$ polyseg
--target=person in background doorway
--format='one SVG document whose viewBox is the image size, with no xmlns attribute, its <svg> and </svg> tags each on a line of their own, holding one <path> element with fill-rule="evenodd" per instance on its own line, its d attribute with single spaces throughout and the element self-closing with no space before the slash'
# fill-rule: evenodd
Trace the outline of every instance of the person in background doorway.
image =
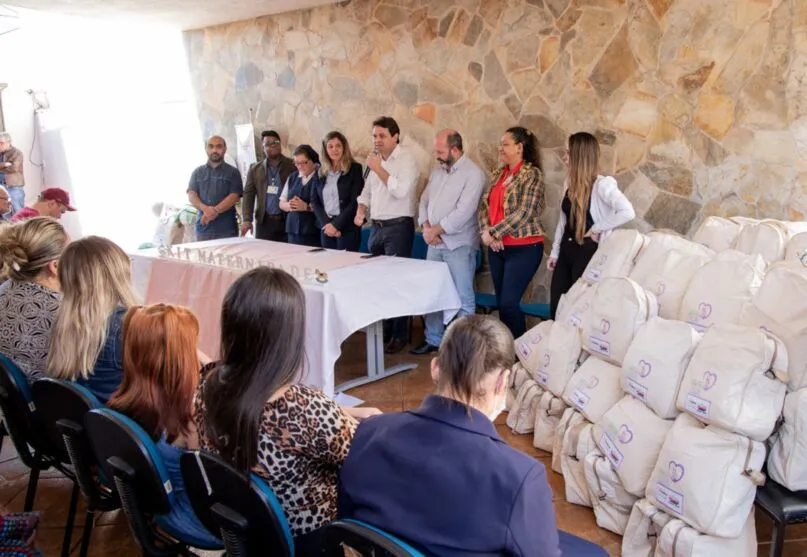
<svg viewBox="0 0 807 557">
<path fill-rule="evenodd" d="M 4 186 L 0 185 L 0 223 L 6 222 L 11 219 L 6 218 L 6 215 L 10 214 L 12 208 L 12 204 L 9 192 Z"/>
<path fill-rule="evenodd" d="M 552 319 L 554 319 L 559 300 L 581 276 L 597 249 L 599 241 L 613 229 L 627 223 L 635 217 L 633 206 L 619 189 L 614 177 L 598 175 L 600 149 L 596 138 L 589 133 L 581 132 L 569 136 L 568 148 L 563 155 L 563 161 L 569 171 L 561 204 L 561 213 L 556 227 L 553 245 L 548 265 L 549 269 L 554 271 L 550 289 L 550 302 Z"/>
<path fill-rule="evenodd" d="M 283 155 L 280 135 L 274 130 L 262 131 L 261 137 L 263 150 L 265 157 L 263 161 L 252 166 L 248 172 L 244 189 L 241 232 L 243 237 L 254 228 L 255 238 L 279 242 L 287 242 L 285 226 L 286 213 L 280 209 L 279 202 L 281 191 L 288 178 L 295 169 L 293 160 Z"/>
<path fill-rule="evenodd" d="M 23 169 L 24 157 L 21 150 L 12 146 L 10 133 L 4 132 L 0 132 L 0 184 L 5 185 L 10 194 L 12 203 L 12 211 L 17 212 L 23 208 L 25 204 L 24 180 Z"/>
<path fill-rule="evenodd" d="M 67 211 L 76 211 L 76 208 L 71 205 L 69 194 L 65 190 L 58 188 L 47 188 L 41 192 L 37 201 L 32 207 L 24 207 L 16 212 L 12 218 L 12 222 L 17 222 L 40 216 L 47 216 L 58 220 Z"/>
<path fill-rule="evenodd" d="M 354 223 L 361 228 L 370 211 L 373 227 L 368 243 L 369 250 L 372 254 L 405 257 L 411 257 L 414 235 L 414 200 L 420 175 L 417 161 L 412 153 L 400 145 L 400 129 L 397 122 L 392 117 L 382 117 L 373 122 L 372 128 L 374 151 L 367 158 L 367 169 L 364 188 L 358 199 L 358 208 Z M 390 338 L 384 350 L 389 354 L 400 352 L 407 343 L 408 329 L 408 316 L 384 321 L 385 339 Z"/>
<path fill-rule="evenodd" d="M 489 266 L 496 295 L 500 318 L 508 327 L 516 339 L 524 334 L 526 327 L 524 315 L 520 312 L 520 301 L 542 261 L 544 236 L 541 219 L 545 203 L 545 191 L 540 164 L 537 139 L 533 133 L 522 127 L 515 127 L 507 130 L 500 141 L 499 156 L 502 166 L 493 173 L 491 185 L 482 198 L 479 214 L 479 221 L 482 243 L 488 247 Z"/>
<path fill-rule="evenodd" d="M 194 170 L 191 176 L 187 190 L 189 201 L 202 215 L 197 225 L 197 240 L 201 241 L 238 236 L 238 226 L 235 206 L 243 193 L 242 179 L 238 169 L 223 161 L 227 149 L 225 140 L 219 136 L 213 136 L 207 141 L 206 148 L 208 162 Z"/>
<path fill-rule="evenodd" d="M 324 165 L 318 187 L 313 192 L 312 205 L 321 229 L 322 246 L 326 248 L 358 252 L 360 243 L 360 231 L 354 222 L 358 204 L 357 200 L 364 186 L 361 164 L 354 162 L 346 136 L 337 131 L 332 131 L 326 135 L 322 142 L 324 157 Z"/>
<path fill-rule="evenodd" d="M 424 240 L 428 244 L 427 261 L 444 261 L 447 265 L 462 302 L 458 317 L 475 313 L 475 301 L 474 280 L 479 242 L 479 230 L 476 215 L 480 199 L 487 180 L 485 173 L 464 154 L 461 134 L 454 130 L 441 130 L 434 140 L 435 157 L 440 166 L 432 172 L 428 183 L 420 199 L 419 222 L 423 229 Z M 444 333 L 443 312 L 437 312 L 425 316 L 425 342 L 411 351 L 412 354 L 421 355 L 437 351 Z"/>
<path fill-rule="evenodd" d="M 298 171 L 289 176 L 280 196 L 279 207 L 288 214 L 286 220 L 286 231 L 289 243 L 314 247 L 321 247 L 320 232 L 312 206 L 313 192 L 319 187 L 319 157 L 315 150 L 309 145 L 299 145 L 293 153 L 294 164 Z"/>
</svg>

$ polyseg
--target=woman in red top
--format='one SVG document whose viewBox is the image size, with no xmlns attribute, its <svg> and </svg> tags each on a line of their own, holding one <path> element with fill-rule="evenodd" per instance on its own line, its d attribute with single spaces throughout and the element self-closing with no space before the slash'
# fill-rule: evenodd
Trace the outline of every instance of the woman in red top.
<svg viewBox="0 0 807 557">
<path fill-rule="evenodd" d="M 544 234 L 540 219 L 545 205 L 545 193 L 539 158 L 537 139 L 533 133 L 522 127 L 514 127 L 507 130 L 502 138 L 499 151 L 500 160 L 503 164 L 492 176 L 491 185 L 482 198 L 479 214 L 479 221 L 482 243 L 489 248 L 488 254 L 489 264 L 497 300 L 500 318 L 516 339 L 524 333 L 526 328 L 525 319 L 519 307 L 523 295 L 540 265 L 543 255 Z"/>
</svg>

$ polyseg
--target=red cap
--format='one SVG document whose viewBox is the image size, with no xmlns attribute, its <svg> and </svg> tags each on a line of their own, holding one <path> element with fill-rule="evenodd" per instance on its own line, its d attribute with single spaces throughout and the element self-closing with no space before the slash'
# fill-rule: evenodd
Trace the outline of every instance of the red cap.
<svg viewBox="0 0 807 557">
<path fill-rule="evenodd" d="M 70 198 L 68 192 L 60 188 L 48 188 L 42 191 L 40 195 L 40 200 L 52 200 L 64 205 L 67 211 L 76 211 L 76 209 L 70 205 Z"/>
</svg>

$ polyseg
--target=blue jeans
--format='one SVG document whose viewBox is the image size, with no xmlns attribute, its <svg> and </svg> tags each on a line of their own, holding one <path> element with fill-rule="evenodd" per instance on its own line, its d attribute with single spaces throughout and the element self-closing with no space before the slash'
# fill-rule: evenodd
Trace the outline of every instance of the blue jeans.
<svg viewBox="0 0 807 557">
<path fill-rule="evenodd" d="M 24 187 L 20 186 L 6 186 L 9 193 L 11 204 L 12 202 L 12 209 L 11 211 L 12 215 L 22 209 L 25 205 L 25 196 Z"/>
<path fill-rule="evenodd" d="M 516 339 L 526 332 L 526 323 L 525 318 L 520 309 L 520 302 L 529 284 L 540 266 L 543 255 L 543 243 L 521 246 L 506 246 L 502 251 L 496 252 L 490 250 L 488 254 L 491 276 L 494 286 L 500 319 L 508 328 Z"/>
<path fill-rule="evenodd" d="M 427 256 L 427 261 L 441 261 L 447 264 L 453 281 L 460 297 L 461 307 L 456 317 L 459 317 L 475 313 L 476 308 L 475 303 L 474 278 L 476 267 L 476 256 L 477 248 L 470 246 L 462 246 L 452 250 L 446 249 L 439 249 L 429 246 Z M 443 312 L 437 312 L 426 315 L 425 320 L 425 339 L 428 344 L 439 347 L 445 330 L 443 322 Z"/>
</svg>

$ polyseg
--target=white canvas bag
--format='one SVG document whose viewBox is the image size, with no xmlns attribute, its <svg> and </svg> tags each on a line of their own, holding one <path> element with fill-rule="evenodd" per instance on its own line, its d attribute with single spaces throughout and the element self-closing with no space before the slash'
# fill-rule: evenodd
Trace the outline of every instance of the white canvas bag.
<svg viewBox="0 0 807 557">
<path fill-rule="evenodd" d="M 585 270 L 582 278 L 593 285 L 609 277 L 627 277 L 632 269 L 635 260 L 645 243 L 645 238 L 638 230 L 626 229 L 615 229 L 607 238 L 603 239 Z"/>
<path fill-rule="evenodd" d="M 711 261 L 696 271 L 681 302 L 678 319 L 689 323 L 702 333 L 715 323 L 737 324 L 740 319 L 744 306 L 753 299 L 762 283 L 764 268 L 760 259 L 753 263 L 754 259 L 736 252 L 727 251 L 719 254 Z"/>
<path fill-rule="evenodd" d="M 540 398 L 543 391 L 540 388 L 533 380 L 527 379 L 522 386 L 517 395 L 515 403 L 508 413 L 506 424 L 514 433 L 521 434 L 532 433 L 534 429 L 536 415 Z"/>
<path fill-rule="evenodd" d="M 656 542 L 665 525 L 672 520 L 670 516 L 651 504 L 647 499 L 641 499 L 635 503 L 631 512 L 622 541 L 622 557 L 654 557 L 656 549 Z"/>
<path fill-rule="evenodd" d="M 705 426 L 687 414 L 682 414 L 676 420 L 665 441 L 646 491 L 646 497 L 656 506 L 672 516 L 683 520 L 701 532 L 715 536 L 731 538 L 740 536 L 749 513 L 753 506 L 757 486 L 764 484 L 765 477 L 760 471 L 765 461 L 765 448 L 763 444 L 713 426 Z"/>
<path fill-rule="evenodd" d="M 584 464 L 585 456 L 596 449 L 591 433 L 592 424 L 584 420 L 572 424 L 565 430 L 561 462 L 561 466 L 564 479 L 566 500 L 570 503 L 588 507 L 592 507 L 585 475 Z"/>
<path fill-rule="evenodd" d="M 707 260 L 714 256 L 714 251 L 703 245 L 692 241 L 674 232 L 657 230 L 646 235 L 646 243 L 636 260 L 636 263 L 629 275 L 631 279 L 648 289 L 652 291 L 653 289 L 646 286 L 647 277 L 657 269 L 667 258 L 669 252 L 675 250 L 696 256 L 701 256 Z"/>
<path fill-rule="evenodd" d="M 807 252 L 807 232 L 800 232 L 802 233 L 795 234 L 789 241 L 786 248 L 785 256 L 785 260 L 800 262 Z"/>
<path fill-rule="evenodd" d="M 506 406 L 508 413 L 514 405 L 519 390 L 526 380 L 530 378 L 529 374 L 520 362 L 516 362 L 513 367 L 510 377 L 511 379 L 511 383 L 508 388 L 507 393 Z"/>
<path fill-rule="evenodd" d="M 582 351 L 580 333 L 577 328 L 553 321 L 549 335 L 549 340 L 543 345 L 543 353 L 536 372 L 536 381 L 545 389 L 557 395 L 562 395 L 566 385 L 578 367 Z"/>
<path fill-rule="evenodd" d="M 561 296 L 556 313 L 556 321 L 563 324 L 570 325 L 579 329 L 583 325 L 584 318 L 588 311 L 594 298 L 595 290 L 594 286 L 581 279 L 576 282 L 567 293 Z"/>
<path fill-rule="evenodd" d="M 763 312 L 753 304 L 747 304 L 741 318 L 741 325 L 757 328 L 765 332 L 773 335 L 784 343 L 788 358 L 787 374 L 788 388 L 792 391 L 807 388 L 807 318 L 785 324 L 781 324 Z"/>
<path fill-rule="evenodd" d="M 683 378 L 677 401 L 678 410 L 687 412 L 704 423 L 717 426 L 762 442 L 770 436 L 782 411 L 786 389 L 787 350 L 782 342 L 758 329 L 736 325 L 715 325 L 706 333 L 696 349 Z"/>
<path fill-rule="evenodd" d="M 593 451 L 584 458 L 584 472 L 592 506 L 598 526 L 620 535 L 624 535 L 632 508 L 638 498 L 627 492 L 621 484 L 618 476 L 604 456 L 598 451 Z"/>
<path fill-rule="evenodd" d="M 667 252 L 663 258 L 647 273 L 644 280 L 639 282 L 640 286 L 654 294 L 658 302 L 658 314 L 662 317 L 670 319 L 677 319 L 679 314 L 682 300 L 696 272 L 713 258 L 708 254 L 678 249 L 674 249 Z"/>
<path fill-rule="evenodd" d="M 592 305 L 586 316 L 582 331 L 583 349 L 593 355 L 620 366 L 637 330 L 658 313 L 657 302 L 654 295 L 642 288 L 632 280 L 625 278 L 607 278 L 598 285 Z"/>
<path fill-rule="evenodd" d="M 763 220 L 759 222 L 743 226 L 736 239 L 734 249 L 752 255 L 760 255 L 766 262 L 770 263 L 782 260 L 785 255 L 785 251 L 789 238 L 789 231 L 780 221 L 772 220 Z"/>
<path fill-rule="evenodd" d="M 539 401 L 535 425 L 533 443 L 535 448 L 548 452 L 552 452 L 555 439 L 557 426 L 567 406 L 560 398 L 547 391 L 543 393 Z"/>
<path fill-rule="evenodd" d="M 533 378 L 538 368 L 544 346 L 547 341 L 552 322 L 550 321 L 543 321 L 515 340 L 515 348 L 516 354 L 520 362 Z"/>
<path fill-rule="evenodd" d="M 780 262 L 769 267 L 760 287 L 753 300 L 755 306 L 779 323 L 784 324 L 807 319 L 807 268 L 798 262 Z"/>
<path fill-rule="evenodd" d="M 552 469 L 558 473 L 562 473 L 561 462 L 561 458 L 563 454 L 563 445 L 566 431 L 569 427 L 578 423 L 582 423 L 586 422 L 585 418 L 573 408 L 566 407 L 557 425 L 555 436 L 551 450 L 552 456 Z"/>
<path fill-rule="evenodd" d="M 630 396 L 626 396 L 607 412 L 593 427 L 593 438 L 619 478 L 624 489 L 638 498 L 644 495 L 648 481 L 656 464 L 659 453 L 673 422 L 659 417 L 642 403 Z"/>
<path fill-rule="evenodd" d="M 665 419 L 675 418 L 679 413 L 676 405 L 679 388 L 689 362 L 702 336 L 687 323 L 662 319 L 657 317 L 650 320 L 638 331 L 626 354 L 621 371 L 621 386 L 626 392 L 645 403 L 658 416 Z"/>
<path fill-rule="evenodd" d="M 770 451 L 768 458 L 768 473 L 772 479 L 792 491 L 807 490 L 807 388 L 788 394 L 785 400 L 783 416 L 783 421 L 778 430 L 771 440 Z"/>
<path fill-rule="evenodd" d="M 754 515 L 753 511 L 749 514 L 739 538 L 723 538 L 702 534 L 682 521 L 677 519 L 670 520 L 663 528 L 656 542 L 655 557 L 756 557 L 758 551 Z"/>
<path fill-rule="evenodd" d="M 732 248 L 738 235 L 742 227 L 739 223 L 720 217 L 711 216 L 706 218 L 697 230 L 693 237 L 693 241 L 704 245 L 717 252 L 720 252 Z"/>
<path fill-rule="evenodd" d="M 579 368 L 567 385 L 562 398 L 567 404 L 583 414 L 590 422 L 596 422 L 624 396 L 620 381 L 620 368 L 595 357 L 590 357 Z"/>
</svg>

